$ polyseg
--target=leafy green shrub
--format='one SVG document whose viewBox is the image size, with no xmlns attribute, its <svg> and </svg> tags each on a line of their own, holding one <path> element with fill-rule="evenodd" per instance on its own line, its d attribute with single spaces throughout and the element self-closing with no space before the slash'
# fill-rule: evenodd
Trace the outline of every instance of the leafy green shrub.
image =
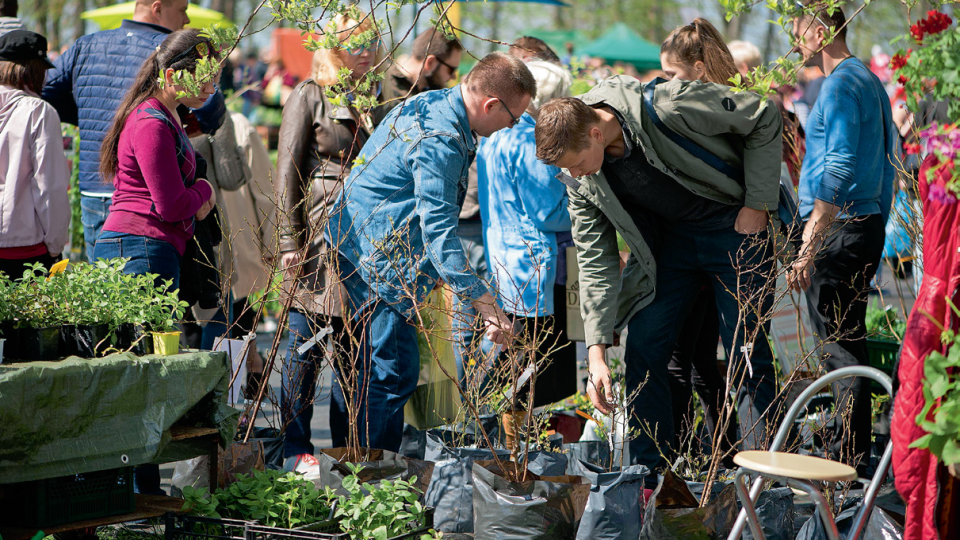
<svg viewBox="0 0 960 540">
<path fill-rule="evenodd" d="M 330 494 L 319 491 L 312 482 L 295 473 L 269 470 L 263 472 L 254 470 L 252 475 L 238 475 L 238 480 L 224 489 L 217 489 L 212 495 L 207 488 L 194 488 L 187 486 L 182 489 L 185 501 L 182 511 L 203 517 L 248 520 L 256 521 L 266 526 L 286 528 L 291 528 L 326 520 L 330 512 Z"/>
<path fill-rule="evenodd" d="M 384 540 L 422 528 L 425 521 L 425 509 L 418 500 L 420 490 L 415 487 L 416 477 L 412 477 L 409 481 L 397 480 L 384 480 L 375 486 L 365 483 L 361 484 L 357 475 L 364 467 L 350 463 L 345 463 L 352 473 L 342 481 L 342 486 L 350 495 L 337 497 L 335 517 L 340 519 L 339 525 L 342 531 L 349 533 L 352 539 L 365 539 Z M 433 531 L 427 534 L 421 535 L 420 540 L 426 540 L 440 537 Z M 326 493 L 332 496 L 332 490 L 327 486 Z"/>
<path fill-rule="evenodd" d="M 944 343 L 948 345 L 946 356 L 937 351 L 930 353 L 924 361 L 923 394 L 925 401 L 925 406 L 916 418 L 916 423 L 928 433 L 910 444 L 910 448 L 926 448 L 942 462 L 948 465 L 960 463 L 960 395 L 960 336 L 950 330 L 945 330 L 942 337 Z"/>
<path fill-rule="evenodd" d="M 902 341 L 906 328 L 906 322 L 901 319 L 899 312 L 896 308 L 891 305 L 887 305 L 882 307 L 872 306 L 868 309 L 866 319 L 866 327 L 868 337 L 876 338 L 885 340 Z"/>
</svg>

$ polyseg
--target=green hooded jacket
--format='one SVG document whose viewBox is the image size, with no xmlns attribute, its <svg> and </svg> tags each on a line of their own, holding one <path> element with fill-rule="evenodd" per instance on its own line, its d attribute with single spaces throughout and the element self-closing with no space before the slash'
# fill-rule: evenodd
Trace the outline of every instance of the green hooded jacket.
<svg viewBox="0 0 960 540">
<path fill-rule="evenodd" d="M 590 106 L 607 105 L 617 110 L 628 124 L 635 143 L 641 147 L 650 164 L 673 178 L 695 194 L 726 204 L 768 211 L 773 222 L 777 222 L 782 145 L 782 119 L 774 104 L 753 93 L 735 92 L 728 86 L 698 81 L 655 81 L 644 84 L 627 76 L 612 76 L 578 98 Z M 623 328 L 636 312 L 652 302 L 655 294 L 656 263 L 648 246 L 632 218 L 616 198 L 602 172 L 578 179 L 579 186 L 568 185 L 569 206 L 580 276 L 580 299 L 587 346 L 612 343 L 614 331 Z M 743 181 L 734 180 L 685 150 L 658 129 L 644 109 L 643 93 L 646 89 L 658 118 L 674 132 L 706 149 L 743 174 Z M 618 231 L 632 251 L 623 273 L 619 271 Z"/>
</svg>

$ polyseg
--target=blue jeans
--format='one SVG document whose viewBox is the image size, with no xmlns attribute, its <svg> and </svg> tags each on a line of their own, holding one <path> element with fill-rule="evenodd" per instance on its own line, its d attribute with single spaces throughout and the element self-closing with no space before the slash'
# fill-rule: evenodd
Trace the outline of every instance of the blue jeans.
<svg viewBox="0 0 960 540">
<path fill-rule="evenodd" d="M 360 446 L 396 451 L 400 448 L 404 419 L 404 406 L 416 389 L 420 368 L 419 348 L 416 328 L 405 316 L 385 301 L 373 296 L 366 284 L 348 261 L 340 257 L 340 271 L 351 303 L 360 308 L 354 310 L 353 333 L 359 340 L 359 346 L 353 366 L 357 374 L 356 391 L 352 398 L 358 412 L 355 426 Z"/>
<path fill-rule="evenodd" d="M 308 314 L 292 308 L 289 313 L 289 334 L 288 349 L 283 362 L 281 378 L 281 417 L 286 429 L 284 433 L 284 457 L 315 453 L 311 439 L 311 425 L 318 377 L 325 358 L 325 339 L 301 355 L 296 350 L 328 324 L 333 326 L 334 354 L 341 354 L 344 342 L 349 343 L 349 336 L 345 336 L 342 318 Z M 333 373 L 331 403 L 329 413 L 329 422 L 333 447 L 345 447 L 348 429 L 348 416 L 343 394 L 340 390 L 336 369 Z"/>
<path fill-rule="evenodd" d="M 80 199 L 81 209 L 81 223 L 84 229 L 84 233 L 85 249 L 88 262 L 94 262 L 94 248 L 103 226 L 109 213 L 109 208 L 112 202 L 111 197 L 96 197 L 81 195 Z"/>
<path fill-rule="evenodd" d="M 173 280 L 171 290 L 179 289 L 181 256 L 173 245 L 165 241 L 149 237 L 109 231 L 101 231 L 100 236 L 96 239 L 94 251 L 94 259 L 110 259 L 118 257 L 130 258 L 124 269 L 124 274 L 141 274 L 152 273 L 158 275 L 158 281 Z"/>
<path fill-rule="evenodd" d="M 768 314 L 772 308 L 772 287 L 764 294 L 760 294 L 772 272 L 772 258 L 766 231 L 750 236 L 739 234 L 733 228 L 736 211 L 719 218 L 692 223 L 667 223 L 662 227 L 657 268 L 656 296 L 653 302 L 630 319 L 625 351 L 626 387 L 629 392 L 643 385 L 632 405 L 631 428 L 640 429 L 640 435 L 630 443 L 631 461 L 655 469 L 664 465 L 658 447 L 668 454 L 675 437 L 668 365 L 683 322 L 687 319 L 706 276 L 712 288 L 720 318 L 721 340 L 735 366 L 733 388 L 737 388 L 737 411 L 745 449 L 760 449 L 767 441 L 767 424 L 774 426 L 774 412 L 769 410 L 776 396 L 776 380 L 772 354 L 767 339 L 770 321 L 765 322 L 758 335 L 753 335 L 758 323 L 757 313 Z M 752 376 L 748 375 L 742 351 L 746 337 L 753 346 L 749 356 L 752 367 Z M 730 291 L 738 292 L 741 301 L 748 303 L 748 308 L 741 314 L 737 299 Z M 656 441 L 651 438 L 644 423 L 656 434 Z"/>
<path fill-rule="evenodd" d="M 473 366 L 480 366 L 485 353 L 492 349 L 492 344 L 485 340 L 477 314 L 471 303 L 463 299 L 458 295 L 453 295 L 452 313 L 454 313 L 451 328 L 454 341 L 453 346 L 458 378 L 462 385 L 466 385 L 467 381 L 465 363 L 469 366 L 473 360 Z M 458 233 L 471 269 L 480 277 L 486 279 L 488 272 L 484 246 L 481 221 L 463 220 L 459 222 Z"/>
<path fill-rule="evenodd" d="M 148 237 L 108 231 L 101 231 L 93 249 L 94 259 L 109 259 L 119 257 L 131 258 L 124 268 L 124 274 L 140 274 L 153 273 L 158 275 L 158 281 L 173 280 L 172 290 L 179 288 L 180 262 L 181 256 L 169 242 Z M 150 494 L 165 494 L 160 487 L 159 465 L 154 464 L 144 464 L 135 468 L 135 489 L 137 493 Z"/>
</svg>

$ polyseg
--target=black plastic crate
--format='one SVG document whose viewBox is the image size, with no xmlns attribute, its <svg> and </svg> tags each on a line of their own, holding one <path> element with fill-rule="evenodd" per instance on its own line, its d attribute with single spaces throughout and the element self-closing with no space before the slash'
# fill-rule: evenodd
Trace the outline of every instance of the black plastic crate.
<svg viewBox="0 0 960 540">
<path fill-rule="evenodd" d="M 244 540 L 246 527 L 250 522 L 240 520 L 205 518 L 175 513 L 168 513 L 164 515 L 165 533 L 165 540 L 194 540 L 198 539 L 219 540 Z"/>
<path fill-rule="evenodd" d="M 6 523 L 39 528 L 133 512 L 136 506 L 133 484 L 133 467 L 92 472 L 20 483 L 0 485 L 0 508 Z"/>
</svg>

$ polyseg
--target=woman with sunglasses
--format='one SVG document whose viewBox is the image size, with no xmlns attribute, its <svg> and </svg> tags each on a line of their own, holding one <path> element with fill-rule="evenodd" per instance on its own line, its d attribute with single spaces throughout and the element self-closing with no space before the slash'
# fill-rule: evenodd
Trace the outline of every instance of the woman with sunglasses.
<svg viewBox="0 0 960 540">
<path fill-rule="evenodd" d="M 349 356 L 350 341 L 340 314 L 344 296 L 331 262 L 335 261 L 336 249 L 329 249 L 323 238 L 329 209 L 336 199 L 355 159 L 371 132 L 370 115 L 346 103 L 334 105 L 326 94 L 327 88 L 338 84 L 338 72 L 343 68 L 351 70 L 349 86 L 361 82 L 365 76 L 380 65 L 382 58 L 379 37 L 363 45 L 352 39 L 376 28 L 372 21 L 356 8 L 330 22 L 326 32 L 333 33 L 342 46 L 318 49 L 314 54 L 311 77 L 297 85 L 284 108 L 279 137 L 276 190 L 280 231 L 280 265 L 284 270 L 284 292 L 296 296 L 289 317 L 290 339 L 282 370 L 281 412 L 286 427 L 284 457 L 288 458 L 285 468 L 309 474 L 319 474 L 310 428 L 318 374 L 324 360 L 325 338 L 301 354 L 298 349 L 325 327 L 333 328 L 334 358 L 345 359 Z M 330 410 L 330 427 L 334 447 L 345 446 L 348 418 L 335 369 L 333 376 L 333 395 Z M 354 101 L 352 92 L 346 101 Z"/>
<path fill-rule="evenodd" d="M 144 63 L 123 100 L 101 146 L 100 170 L 104 177 L 113 179 L 115 189 L 109 215 L 94 248 L 95 259 L 130 258 L 123 271 L 129 274 L 157 273 L 159 280 L 172 280 L 174 289 L 179 289 L 180 263 L 187 243 L 193 236 L 195 219 L 204 219 L 216 203 L 212 185 L 202 178 L 196 180 L 196 157 L 177 109 L 179 105 L 198 109 L 215 90 L 213 81 L 203 81 L 198 95 L 177 96 L 186 88 L 174 83 L 176 71 L 195 72 L 199 58 L 214 54 L 211 43 L 196 30 L 181 30 L 171 34 Z M 136 486 L 139 493 L 162 494 L 158 465 L 143 465 L 136 469 Z"/>
<path fill-rule="evenodd" d="M 717 344 L 719 340 L 719 321 L 712 287 L 705 282 L 681 330 L 669 366 L 671 393 L 674 411 L 675 450 L 680 451 L 688 445 L 694 450 L 700 447 L 690 442 L 693 417 L 690 403 L 694 388 L 700 398 L 711 440 L 715 440 L 714 431 L 720 423 L 726 376 L 719 369 L 717 359 Z M 668 79 L 699 80 L 731 86 L 730 81 L 738 72 L 732 56 L 722 36 L 713 25 L 703 18 L 696 18 L 692 23 L 675 29 L 661 45 L 661 65 Z M 725 436 L 720 439 L 721 451 L 729 451 L 736 439 L 737 418 L 731 418 L 727 424 Z M 732 457 L 728 455 L 724 460 L 725 466 L 732 467 Z"/>
</svg>

